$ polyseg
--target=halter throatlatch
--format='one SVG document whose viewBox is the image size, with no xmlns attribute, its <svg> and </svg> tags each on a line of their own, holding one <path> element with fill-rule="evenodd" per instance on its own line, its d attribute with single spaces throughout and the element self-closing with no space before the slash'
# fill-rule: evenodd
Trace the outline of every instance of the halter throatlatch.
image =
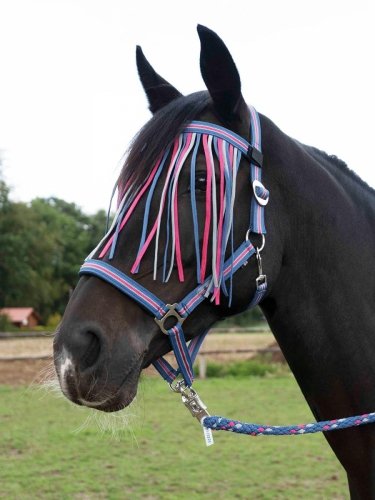
<svg viewBox="0 0 375 500">
<path fill-rule="evenodd" d="M 196 404 L 197 398 L 186 396 L 185 389 L 191 387 L 193 380 L 193 363 L 207 332 L 203 332 L 186 344 L 182 325 L 184 321 L 202 301 L 209 299 L 218 306 L 224 294 L 231 307 L 233 288 L 233 275 L 240 268 L 245 265 L 252 255 L 256 254 L 259 273 L 255 294 L 249 305 L 253 307 L 261 301 L 267 290 L 267 280 L 263 273 L 260 253 L 264 246 L 265 236 L 264 209 L 268 202 L 269 193 L 262 183 L 262 172 L 261 131 L 259 117 L 255 109 L 250 106 L 250 143 L 230 130 L 212 123 L 197 121 L 190 122 L 182 132 L 162 154 L 143 183 L 135 189 L 130 182 L 119 194 L 118 208 L 110 229 L 82 266 L 79 273 L 93 275 L 109 283 L 137 302 L 152 315 L 163 333 L 168 334 L 179 368 L 174 368 L 162 357 L 153 363 L 158 372 L 171 384 L 180 373 L 184 381 L 177 387 L 184 398 Z M 193 225 L 197 287 L 178 303 L 166 304 L 136 281 L 111 265 L 120 232 L 126 233 L 126 224 L 142 200 L 144 208 L 142 229 L 137 253 L 130 272 L 135 276 L 139 271 L 144 257 L 153 242 L 154 251 L 153 278 L 167 282 L 176 266 L 179 280 L 184 282 L 183 254 L 180 241 L 179 200 L 178 189 L 181 170 L 189 160 L 190 173 L 190 197 Z M 250 181 L 253 191 L 250 209 L 250 223 L 244 242 L 234 250 L 233 221 L 237 173 L 242 157 L 250 163 Z M 205 217 L 203 222 L 198 220 L 196 195 L 197 167 L 198 151 L 203 151 L 206 164 L 205 187 Z M 163 182 L 156 217 L 151 219 L 151 207 L 158 182 Z M 254 248 L 249 237 L 251 233 L 262 234 L 263 242 L 261 249 Z M 166 237 L 160 265 L 160 259 L 162 223 Z M 172 322 L 176 323 L 167 329 L 167 321 Z M 215 171 L 215 159 L 219 167 Z M 91 258 L 98 253 L 98 259 Z M 161 267 L 161 277 L 157 272 Z M 202 244 L 199 237 L 203 234 Z"/>
</svg>

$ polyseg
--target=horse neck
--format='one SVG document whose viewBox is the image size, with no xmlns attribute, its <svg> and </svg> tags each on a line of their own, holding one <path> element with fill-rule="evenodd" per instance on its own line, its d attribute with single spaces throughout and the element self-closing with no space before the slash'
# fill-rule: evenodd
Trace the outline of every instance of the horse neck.
<svg viewBox="0 0 375 500">
<path fill-rule="evenodd" d="M 363 401 L 347 388 L 356 377 L 361 367 L 368 366 L 367 375 L 373 384 L 375 380 L 375 372 L 373 360 L 375 356 L 375 316 L 373 310 L 375 285 L 374 274 L 371 270 L 374 264 L 375 240 L 373 229 L 375 218 L 375 195 L 335 165 L 327 165 L 307 148 L 282 134 L 274 125 L 267 123 L 263 137 L 265 148 L 269 143 L 271 195 L 274 202 L 271 218 L 277 221 L 268 228 L 271 237 L 272 231 L 282 231 L 282 257 L 279 271 L 263 308 L 270 325 L 311 407 L 321 414 L 321 407 L 330 408 L 330 403 L 321 404 L 323 385 L 343 394 L 347 406 L 364 405 Z M 267 243 L 272 245 L 272 236 Z M 332 413 L 337 413 L 337 407 Z"/>
</svg>

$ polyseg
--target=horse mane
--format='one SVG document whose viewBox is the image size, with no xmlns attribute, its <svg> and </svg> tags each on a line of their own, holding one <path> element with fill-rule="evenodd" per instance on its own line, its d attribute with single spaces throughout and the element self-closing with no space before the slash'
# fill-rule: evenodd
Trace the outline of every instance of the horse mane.
<svg viewBox="0 0 375 500">
<path fill-rule="evenodd" d="M 125 186 L 130 180 L 135 191 L 148 175 L 158 159 L 163 150 L 167 148 L 180 133 L 187 123 L 197 118 L 206 108 L 210 102 L 210 98 L 207 91 L 201 91 L 186 96 L 182 96 L 175 99 L 158 111 L 141 129 L 133 139 L 127 151 L 126 156 L 119 178 L 119 186 Z"/>
<path fill-rule="evenodd" d="M 311 153 L 314 157 L 318 159 L 322 159 L 332 165 L 336 167 L 347 177 L 351 179 L 367 191 L 374 195 L 375 195 L 375 189 L 373 188 L 348 166 L 346 162 L 339 158 L 335 155 L 331 155 L 319 149 L 312 146 L 305 146 L 309 153 Z"/>
</svg>

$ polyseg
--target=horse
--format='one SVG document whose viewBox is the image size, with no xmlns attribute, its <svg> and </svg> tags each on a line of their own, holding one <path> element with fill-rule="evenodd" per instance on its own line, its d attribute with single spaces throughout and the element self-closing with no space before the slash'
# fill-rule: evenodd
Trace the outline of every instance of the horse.
<svg viewBox="0 0 375 500">
<path fill-rule="evenodd" d="M 204 333 L 220 320 L 247 310 L 250 305 L 259 304 L 313 414 L 317 420 L 375 411 L 375 276 L 371 270 L 375 248 L 375 192 L 338 158 L 290 138 L 269 119 L 246 104 L 242 95 L 240 76 L 229 50 L 219 36 L 208 28 L 198 25 L 198 34 L 201 42 L 200 69 L 207 90 L 184 96 L 154 70 L 138 46 L 136 54 L 137 68 L 153 116 L 133 140 L 117 183 L 118 209 L 114 222 L 82 268 L 79 281 L 71 297 L 54 340 L 54 361 L 61 388 L 66 397 L 75 403 L 108 412 L 116 411 L 130 404 L 135 396 L 141 371 L 153 362 L 167 380 L 181 372 L 186 386 L 190 386 L 193 376 L 187 359 L 197 348 Z M 325 436 L 347 474 L 351 499 L 375 498 L 375 426 L 336 431 Z M 159 360 L 173 348 L 179 369 L 174 369 Z M 187 295 L 190 307 L 177 307 Z M 189 350 L 184 343 L 190 340 L 194 347 Z"/>
</svg>

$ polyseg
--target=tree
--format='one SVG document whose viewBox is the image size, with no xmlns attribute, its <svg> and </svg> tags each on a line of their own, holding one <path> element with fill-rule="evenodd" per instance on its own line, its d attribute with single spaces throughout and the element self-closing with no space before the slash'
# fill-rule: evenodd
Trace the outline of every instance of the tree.
<svg viewBox="0 0 375 500">
<path fill-rule="evenodd" d="M 79 207 L 73 203 L 69 203 L 57 198 L 33 200 L 30 208 L 40 222 L 42 226 L 46 228 L 52 241 L 52 245 L 48 262 L 44 263 L 44 272 L 52 273 L 53 285 L 50 307 L 51 312 L 63 313 L 70 294 L 77 282 L 79 268 L 84 259 L 96 244 L 102 235 L 105 217 L 104 211 L 99 212 L 93 216 L 86 216 Z"/>
<path fill-rule="evenodd" d="M 53 289 L 51 268 L 47 265 L 52 252 L 53 244 L 53 238 L 26 204 L 20 203 L 9 203 L 7 207 L 3 208 L 0 212 L 0 304 L 10 306 L 23 306 L 27 305 L 34 306 L 43 314 L 43 307 L 50 304 Z"/>
<path fill-rule="evenodd" d="M 77 205 L 57 198 L 35 199 L 30 204 L 10 202 L 8 195 L 9 190 L 4 181 L 0 180 L 0 306 L 32 306 L 38 311 L 44 321 L 53 313 L 63 313 L 70 294 L 77 281 L 79 267 L 83 260 L 100 239 L 103 233 L 105 222 L 105 211 L 100 211 L 92 216 L 85 215 Z"/>
<path fill-rule="evenodd" d="M 2 173 L 3 159 L 2 152 L 0 149 L 0 210 L 9 203 L 9 187 L 8 187 L 3 179 Z"/>
</svg>

